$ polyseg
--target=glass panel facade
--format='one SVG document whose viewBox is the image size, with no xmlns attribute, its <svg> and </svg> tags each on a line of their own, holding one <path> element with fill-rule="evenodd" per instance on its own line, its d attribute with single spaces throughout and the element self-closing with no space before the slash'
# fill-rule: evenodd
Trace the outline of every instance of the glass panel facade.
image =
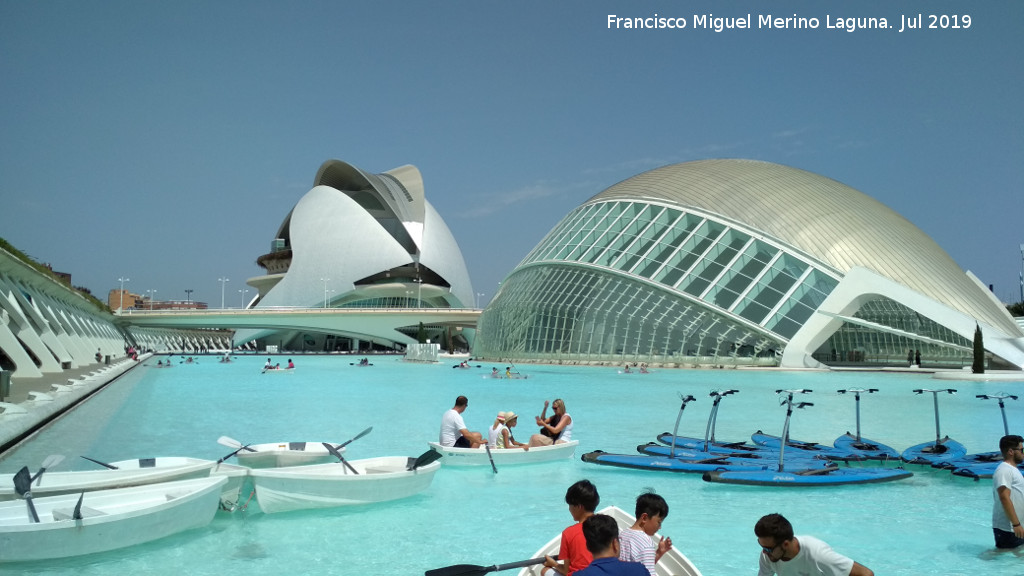
<svg viewBox="0 0 1024 576">
<path fill-rule="evenodd" d="M 532 358 L 712 357 L 727 356 L 754 358 L 781 347 L 804 323 L 838 283 L 836 279 L 797 256 L 710 216 L 644 202 L 612 201 L 581 206 L 572 212 L 531 252 L 516 271 L 506 279 L 499 294 L 481 317 L 476 345 L 480 355 Z"/>
<path fill-rule="evenodd" d="M 858 324 L 846 323 L 825 342 L 814 354 L 815 359 L 827 363 L 859 363 L 889 365 L 910 364 L 918 350 L 932 365 L 947 366 L 970 366 L 973 359 L 972 342 L 901 304 L 885 298 L 879 298 L 863 305 L 853 317 L 912 335 L 889 332 Z"/>
<path fill-rule="evenodd" d="M 624 276 L 610 275 L 599 270 L 553 264 L 520 269 L 507 279 L 499 296 L 501 304 L 492 305 L 480 319 L 474 353 L 483 357 L 510 357 L 541 360 L 687 362 L 696 357 L 723 362 L 736 358 L 762 358 L 771 363 L 782 344 L 746 328 L 736 326 L 723 314 L 682 299 L 665 289 Z"/>
</svg>

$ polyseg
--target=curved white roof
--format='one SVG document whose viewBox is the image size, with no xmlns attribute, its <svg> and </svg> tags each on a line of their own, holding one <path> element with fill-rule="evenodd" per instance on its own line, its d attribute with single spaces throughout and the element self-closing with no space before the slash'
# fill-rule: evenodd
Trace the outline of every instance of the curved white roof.
<svg viewBox="0 0 1024 576">
<path fill-rule="evenodd" d="M 644 200 L 691 208 L 727 219 L 755 234 L 762 234 L 802 252 L 843 276 L 857 266 L 867 268 L 932 299 L 1003 330 L 1007 334 L 1020 334 L 1020 330 L 1005 309 L 963 271 L 942 248 L 912 223 L 874 199 L 850 187 L 819 175 L 790 167 L 760 161 L 719 159 L 675 164 L 640 174 L 610 187 L 587 201 Z"/>
</svg>

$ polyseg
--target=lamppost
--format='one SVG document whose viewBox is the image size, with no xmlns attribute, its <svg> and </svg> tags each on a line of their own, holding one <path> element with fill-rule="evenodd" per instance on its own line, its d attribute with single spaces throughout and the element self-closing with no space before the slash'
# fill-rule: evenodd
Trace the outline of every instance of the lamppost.
<svg viewBox="0 0 1024 576">
<path fill-rule="evenodd" d="M 224 300 L 225 292 L 225 283 L 230 280 L 226 277 L 218 278 L 218 279 L 222 284 L 222 298 L 221 309 L 225 309 L 225 298 Z"/>
<path fill-rule="evenodd" d="M 185 289 L 187 300 L 186 298 L 186 303 L 189 304 L 191 300 L 190 299 L 190 295 L 195 291 L 192 289 Z"/>
<path fill-rule="evenodd" d="M 1021 302 L 1024 302 L 1024 244 L 1020 245 L 1022 260 L 1022 269 L 1020 275 L 1020 282 Z"/>
<path fill-rule="evenodd" d="M 131 278 L 119 278 L 118 281 L 121 282 L 121 291 L 118 295 L 118 315 L 125 309 L 125 282 L 131 282 Z M 1021 247 L 1024 248 L 1024 246 Z"/>
<path fill-rule="evenodd" d="M 417 308 L 422 308 L 421 297 L 422 282 L 423 282 L 422 278 L 417 278 L 413 280 L 418 284 L 417 293 Z"/>
<path fill-rule="evenodd" d="M 153 309 L 153 302 L 155 297 L 156 289 L 152 289 L 146 291 L 149 296 L 149 308 L 151 312 Z"/>
<path fill-rule="evenodd" d="M 323 308 L 328 308 L 328 282 L 331 280 L 328 278 L 320 278 L 321 281 L 324 282 L 324 301 Z"/>
<path fill-rule="evenodd" d="M 241 300 L 242 304 L 241 308 L 244 309 L 246 308 L 246 295 L 249 290 L 247 289 L 239 289 L 239 293 L 241 294 Z"/>
<path fill-rule="evenodd" d="M 486 295 L 483 293 L 476 293 L 477 298 L 476 303 L 476 308 L 478 309 L 480 308 L 480 304 L 481 298 Z"/>
</svg>

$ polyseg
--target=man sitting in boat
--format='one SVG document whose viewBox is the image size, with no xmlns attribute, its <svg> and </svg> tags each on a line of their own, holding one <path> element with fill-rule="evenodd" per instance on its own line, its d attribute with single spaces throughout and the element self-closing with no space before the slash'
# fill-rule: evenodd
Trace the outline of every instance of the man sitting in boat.
<svg viewBox="0 0 1024 576">
<path fill-rule="evenodd" d="M 271 358 L 268 357 L 267 361 L 264 367 L 264 369 L 271 369 L 273 368 L 273 364 L 272 363 Z"/>
<path fill-rule="evenodd" d="M 438 442 L 444 447 L 469 448 L 477 448 L 485 444 L 481 433 L 468 431 L 462 418 L 462 414 L 468 406 L 468 398 L 460 395 L 456 400 L 454 407 L 445 412 L 442 419 Z"/>
<path fill-rule="evenodd" d="M 492 371 L 491 376 L 493 378 L 501 378 L 501 375 L 496 367 L 492 367 Z"/>
</svg>

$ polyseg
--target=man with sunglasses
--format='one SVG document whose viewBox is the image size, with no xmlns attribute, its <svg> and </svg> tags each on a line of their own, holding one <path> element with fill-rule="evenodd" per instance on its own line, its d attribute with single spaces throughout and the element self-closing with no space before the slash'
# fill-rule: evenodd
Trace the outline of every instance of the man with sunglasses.
<svg viewBox="0 0 1024 576">
<path fill-rule="evenodd" d="M 1024 478 L 1018 466 L 1024 462 L 1024 438 L 1018 435 L 1007 435 L 1000 439 L 999 446 L 1003 459 L 993 474 L 993 491 L 994 501 L 992 523 L 996 548 L 1015 548 L 1024 544 L 1024 527 L 1020 524 L 1024 510 Z"/>
<path fill-rule="evenodd" d="M 760 556 L 758 576 L 803 576 L 810 575 L 833 576 L 873 576 L 873 571 L 847 557 L 840 555 L 824 542 L 811 536 L 794 536 L 791 523 L 780 514 L 770 514 L 761 518 L 753 528 L 762 552 Z"/>
</svg>

